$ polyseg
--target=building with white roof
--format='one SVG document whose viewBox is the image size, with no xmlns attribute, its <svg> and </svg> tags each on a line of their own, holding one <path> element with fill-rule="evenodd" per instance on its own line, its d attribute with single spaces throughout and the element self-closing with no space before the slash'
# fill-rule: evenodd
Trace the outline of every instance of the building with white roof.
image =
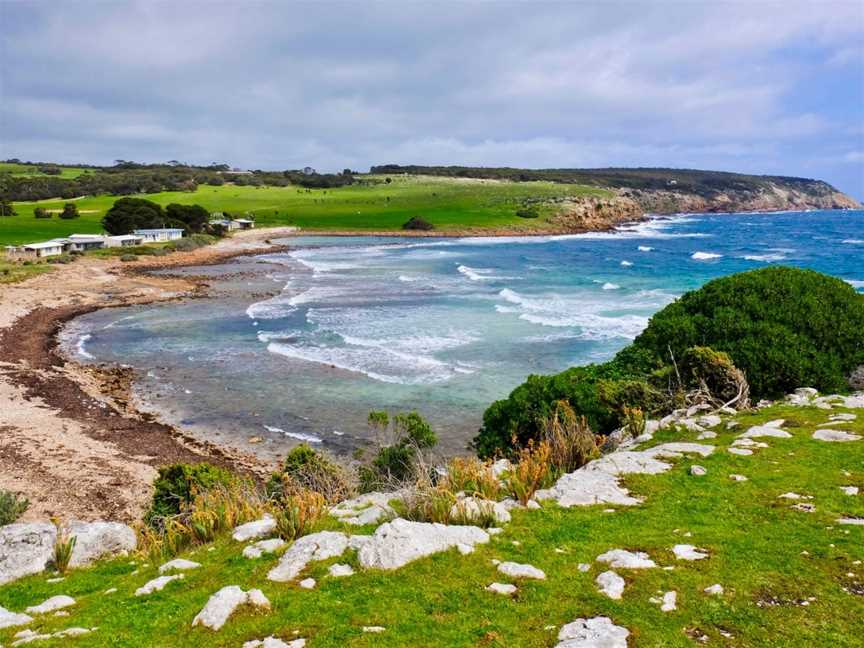
<svg viewBox="0 0 864 648">
<path fill-rule="evenodd" d="M 160 242 L 178 240 L 183 237 L 183 229 L 177 228 L 159 228 L 157 229 L 142 229 L 134 230 L 133 234 L 142 238 L 143 242 Z"/>
</svg>

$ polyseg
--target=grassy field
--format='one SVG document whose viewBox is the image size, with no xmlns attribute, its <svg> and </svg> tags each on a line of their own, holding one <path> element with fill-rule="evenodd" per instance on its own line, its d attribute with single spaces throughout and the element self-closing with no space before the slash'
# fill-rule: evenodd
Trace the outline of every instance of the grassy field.
<svg viewBox="0 0 864 648">
<path fill-rule="evenodd" d="M 843 444 L 815 441 L 809 436 L 832 412 L 781 405 L 739 417 L 735 431 L 718 426 L 717 450 L 708 458 L 682 459 L 667 474 L 632 476 L 626 484 L 646 502 L 606 513 L 607 506 L 565 509 L 547 503 L 540 511 L 517 511 L 503 533 L 465 557 L 454 550 L 415 562 L 396 572 L 360 571 L 353 555 L 311 565 L 304 574 L 319 580 L 315 591 L 268 581 L 265 574 L 278 560 L 272 556 L 250 561 L 240 555 L 242 545 L 226 539 L 183 555 L 204 565 L 154 595 L 135 598 L 133 591 L 157 575 L 158 565 L 127 558 L 72 572 L 62 583 L 47 583 L 50 574 L 32 577 L 0 588 L 0 605 L 17 612 L 57 594 L 72 595 L 77 601 L 68 618 L 42 616 L 28 627 L 50 633 L 72 626 L 99 627 L 93 634 L 71 640 L 39 642 L 39 646 L 149 646 L 158 647 L 241 646 L 244 641 L 274 634 L 283 638 L 306 637 L 309 648 L 350 646 L 553 647 L 558 629 L 578 617 L 605 615 L 631 631 L 630 648 L 691 646 L 860 647 L 864 629 L 864 527 L 837 525 L 840 515 L 864 516 L 864 496 L 844 495 L 839 486 L 864 486 L 864 441 Z M 189 625 L 212 593 L 228 584 L 261 588 L 273 605 L 270 614 L 239 610 L 218 633 Z M 599 593 L 593 579 L 608 567 L 594 562 L 597 555 L 614 548 L 640 550 L 673 569 L 615 570 L 628 581 L 621 601 L 612 600 Z M 767 439 L 771 448 L 757 449 L 752 456 L 735 456 L 724 451 L 743 427 L 783 417 L 793 439 Z M 512 599 L 483 591 L 490 582 L 510 580 L 496 572 L 492 559 L 530 563 L 546 571 L 547 581 L 521 581 Z M 693 562 L 676 560 L 669 549 L 680 542 L 706 549 L 710 558 Z M 812 496 L 813 514 L 797 510 L 778 495 L 790 491 Z M 650 599 L 672 589 L 678 593 L 678 610 L 665 614 Z M 329 564 L 349 561 L 359 573 L 339 579 L 326 576 Z M 665 430 L 654 441 L 694 440 L 696 433 Z M 864 417 L 860 417 L 842 428 L 864 434 Z M 688 472 L 693 462 L 707 467 L 707 476 L 695 477 Z M 702 591 L 717 582 L 726 589 L 720 597 Z M 382 634 L 362 633 L 362 626 L 385 626 Z M 16 630 L 4 629 L 0 638 L 8 646 Z M 728 478 L 734 472 L 750 479 L 739 483 Z M 592 564 L 589 573 L 579 571 L 579 563 Z M 694 638 L 708 636 L 705 645 Z"/>
<path fill-rule="evenodd" d="M 211 211 L 227 211 L 235 215 L 254 213 L 259 226 L 293 225 L 312 230 L 397 230 L 413 216 L 420 216 L 441 229 L 482 228 L 501 228 L 516 225 L 541 228 L 547 223 L 543 213 L 551 213 L 552 206 L 544 206 L 538 219 L 522 219 L 514 214 L 524 201 L 537 201 L 587 195 L 609 197 L 611 193 L 600 189 L 543 182 L 518 183 L 407 176 L 394 176 L 388 185 L 383 178 L 365 176 L 366 183 L 341 188 L 309 190 L 295 186 L 281 187 L 200 186 L 196 192 L 166 192 L 140 196 L 163 205 L 172 203 L 199 204 Z M 101 231 L 100 220 L 118 197 L 98 196 L 74 200 L 81 214 L 79 219 L 65 221 L 56 218 L 36 220 L 33 216 L 34 207 L 59 210 L 67 200 L 53 200 L 14 203 L 18 216 L 0 218 L 0 245 L 18 244 L 78 233 L 96 233 Z"/>
<path fill-rule="evenodd" d="M 14 283 L 22 281 L 43 273 L 48 272 L 57 267 L 57 266 L 41 261 L 33 262 L 28 265 L 16 262 L 9 262 L 0 256 L 0 284 L 7 283 Z"/>
<path fill-rule="evenodd" d="M 0 162 L 0 173 L 9 173 L 15 176 L 47 176 L 48 174 L 41 173 L 35 165 L 31 165 Z M 58 177 L 70 179 L 75 178 L 86 173 L 92 173 L 93 169 L 88 169 L 76 167 L 71 167 L 61 166 L 61 173 Z"/>
</svg>

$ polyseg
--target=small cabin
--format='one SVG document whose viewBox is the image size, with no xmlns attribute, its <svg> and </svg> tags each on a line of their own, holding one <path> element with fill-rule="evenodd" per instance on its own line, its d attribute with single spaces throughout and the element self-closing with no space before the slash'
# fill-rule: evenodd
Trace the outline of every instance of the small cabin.
<svg viewBox="0 0 864 648">
<path fill-rule="evenodd" d="M 132 234 L 125 235 L 109 236 L 105 237 L 105 247 L 130 247 L 142 245 L 144 241 L 143 237 Z"/>
<path fill-rule="evenodd" d="M 157 229 L 142 229 L 134 230 L 133 234 L 140 237 L 144 243 L 157 242 L 162 242 L 178 240 L 183 237 L 183 229 L 177 228 L 161 228 Z"/>
<path fill-rule="evenodd" d="M 99 235 L 73 234 L 64 239 L 57 239 L 56 241 L 61 244 L 67 249 L 81 252 L 105 247 L 105 237 Z"/>
<path fill-rule="evenodd" d="M 7 246 L 6 251 L 6 256 L 11 259 L 27 259 L 51 257 L 61 255 L 64 251 L 63 243 L 59 241 L 47 241 L 17 246 Z"/>
<path fill-rule="evenodd" d="M 253 220 L 247 219 L 236 219 L 232 221 L 235 225 L 237 229 L 246 230 L 253 229 L 255 224 Z"/>
</svg>

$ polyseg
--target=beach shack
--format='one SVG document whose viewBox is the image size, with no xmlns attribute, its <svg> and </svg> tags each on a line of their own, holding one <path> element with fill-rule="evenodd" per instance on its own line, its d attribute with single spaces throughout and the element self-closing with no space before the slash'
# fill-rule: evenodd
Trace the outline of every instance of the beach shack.
<svg viewBox="0 0 864 648">
<path fill-rule="evenodd" d="M 236 219 L 231 223 L 235 224 L 236 229 L 244 230 L 253 229 L 255 224 L 253 220 L 247 219 Z"/>
<path fill-rule="evenodd" d="M 183 229 L 177 228 L 159 228 L 157 229 L 142 229 L 134 230 L 133 234 L 140 237 L 144 243 L 172 241 L 181 239 L 183 236 Z"/>
<path fill-rule="evenodd" d="M 56 241 L 62 244 L 68 250 L 82 252 L 95 249 L 100 249 L 105 247 L 105 237 L 99 235 L 77 234 L 73 234 L 63 239 L 56 239 Z"/>
<path fill-rule="evenodd" d="M 6 251 L 6 257 L 13 259 L 26 259 L 52 257 L 61 255 L 64 250 L 64 244 L 60 241 L 53 240 L 49 241 L 27 244 L 20 246 L 7 246 Z"/>
<path fill-rule="evenodd" d="M 105 247 L 130 247 L 142 245 L 144 241 L 143 237 L 135 234 L 125 234 L 127 235 L 107 236 L 105 238 Z"/>
</svg>

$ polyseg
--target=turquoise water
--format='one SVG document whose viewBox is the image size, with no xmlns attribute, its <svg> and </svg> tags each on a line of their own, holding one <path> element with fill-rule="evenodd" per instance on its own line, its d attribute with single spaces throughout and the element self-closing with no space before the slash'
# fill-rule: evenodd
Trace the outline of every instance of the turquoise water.
<svg viewBox="0 0 864 648">
<path fill-rule="evenodd" d="M 223 277 L 213 298 L 97 312 L 78 319 L 67 329 L 67 347 L 83 361 L 124 363 L 139 369 L 138 395 L 144 403 L 197 433 L 267 453 L 280 453 L 302 439 L 345 453 L 368 438 L 365 418 L 370 409 L 417 410 L 432 421 L 447 451 L 460 451 L 477 430 L 485 407 L 534 373 L 557 372 L 569 366 L 608 359 L 643 329 L 650 315 L 683 293 L 714 277 L 777 263 L 806 267 L 833 274 L 864 291 L 864 212 L 812 212 L 800 213 L 683 216 L 625 226 L 616 232 L 554 237 L 434 239 L 304 237 L 291 240 L 292 252 L 240 259 L 205 271 Z M 262 437 L 262 444 L 248 445 L 252 436 Z"/>
</svg>

